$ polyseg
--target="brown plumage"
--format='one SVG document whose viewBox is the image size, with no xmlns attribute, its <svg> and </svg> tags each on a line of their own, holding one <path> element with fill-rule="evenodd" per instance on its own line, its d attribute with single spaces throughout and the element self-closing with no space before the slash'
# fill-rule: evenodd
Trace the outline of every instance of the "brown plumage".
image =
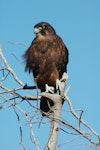
<svg viewBox="0 0 100 150">
<path fill-rule="evenodd" d="M 45 22 L 41 22 L 34 26 L 34 31 L 36 35 L 36 37 L 32 42 L 30 46 L 27 50 L 24 55 L 26 62 L 26 72 L 28 69 L 30 73 L 32 70 L 32 72 L 38 87 L 42 92 L 45 91 L 45 84 L 47 84 L 50 86 L 51 86 L 55 87 L 56 81 L 56 80 L 61 78 L 63 74 L 63 73 L 67 71 L 67 66 L 66 66 L 68 62 L 68 50 L 64 44 L 61 38 L 57 35 L 55 31 L 51 25 Z M 45 113 L 49 112 L 51 106 L 52 107 L 53 105 L 53 101 L 46 99 L 48 98 L 42 97 L 40 103 L 40 107 L 42 115 L 45 115 Z"/>
</svg>

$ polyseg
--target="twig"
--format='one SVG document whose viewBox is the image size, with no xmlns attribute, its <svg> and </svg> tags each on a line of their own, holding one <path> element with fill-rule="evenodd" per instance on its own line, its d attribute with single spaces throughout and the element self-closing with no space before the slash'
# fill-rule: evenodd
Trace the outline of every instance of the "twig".
<svg viewBox="0 0 100 150">
<path fill-rule="evenodd" d="M 23 87 L 24 87 L 24 84 L 17 76 L 8 63 L 2 52 L 1 47 L 0 50 L 0 55 L 2 59 L 4 64 L 5 64 L 6 67 L 12 75 L 15 80 Z"/>
<path fill-rule="evenodd" d="M 80 122 L 90 130 L 93 134 L 97 136 L 100 141 L 100 135 L 94 131 L 92 127 L 88 125 L 85 121 L 78 116 L 74 110 L 71 102 L 69 98 L 66 94 L 65 92 L 66 97 L 65 95 L 65 97 L 68 103 L 70 110 L 74 117 L 78 120 L 80 120 Z M 69 91 L 68 89 L 67 92 Z"/>
<path fill-rule="evenodd" d="M 22 134 L 23 132 L 22 131 L 22 127 L 21 123 L 20 118 L 14 106 L 13 108 L 15 113 L 17 117 L 18 122 L 20 130 L 20 143 L 22 150 L 26 150 L 25 149 L 23 142 L 23 138 Z"/>
<path fill-rule="evenodd" d="M 16 45 L 20 45 L 26 47 L 28 46 L 26 44 L 22 42 L 19 42 L 7 41 L 11 44 Z"/>
</svg>

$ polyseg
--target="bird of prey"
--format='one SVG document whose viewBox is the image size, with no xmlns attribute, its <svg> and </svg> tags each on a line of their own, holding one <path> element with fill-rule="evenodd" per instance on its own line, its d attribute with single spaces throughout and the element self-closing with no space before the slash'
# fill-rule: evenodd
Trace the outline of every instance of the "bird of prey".
<svg viewBox="0 0 100 150">
<path fill-rule="evenodd" d="M 45 85 L 52 86 L 55 90 L 56 84 L 56 80 L 58 79 L 60 80 L 64 72 L 67 72 L 68 56 L 68 50 L 63 41 L 56 33 L 56 32 L 52 26 L 49 23 L 45 22 L 40 22 L 34 26 L 34 32 L 36 35 L 28 49 L 26 51 L 24 55 L 25 61 L 26 61 L 26 65 L 25 70 L 33 73 L 34 78 L 39 89 L 43 92 L 46 90 L 45 87 Z M 54 104 L 53 101 L 48 98 L 44 97 L 41 97 L 40 103 L 40 107 L 41 113 L 44 117 L 47 113 L 51 112 L 51 109 Z"/>
</svg>

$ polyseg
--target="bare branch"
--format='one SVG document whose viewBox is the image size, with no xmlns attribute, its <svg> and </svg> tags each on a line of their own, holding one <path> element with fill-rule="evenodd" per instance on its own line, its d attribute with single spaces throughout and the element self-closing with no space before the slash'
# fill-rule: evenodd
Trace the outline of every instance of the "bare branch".
<svg viewBox="0 0 100 150">
<path fill-rule="evenodd" d="M 87 124 L 84 120 L 79 117 L 81 116 L 78 116 L 74 110 L 71 102 L 68 96 L 66 94 L 70 91 L 68 90 L 70 89 L 66 90 L 65 97 L 67 101 L 71 112 L 76 119 L 89 129 L 93 134 L 97 136 L 100 141 L 100 135 L 94 131 L 92 127 Z"/>
<path fill-rule="evenodd" d="M 67 82 L 68 78 L 67 74 L 64 73 L 61 80 L 61 88 L 60 95 L 58 94 L 53 94 L 46 93 L 42 93 L 42 95 L 46 97 L 48 96 L 52 101 L 53 99 L 54 104 L 53 111 L 53 115 L 50 117 L 48 118 L 51 118 L 51 127 L 49 139 L 47 144 L 45 150 L 55 150 L 57 145 L 58 135 L 60 128 L 60 117 L 62 106 L 62 102 L 64 94 L 64 89 L 66 85 L 66 80 Z M 49 96 L 47 95 L 49 94 Z"/>
<path fill-rule="evenodd" d="M 65 88 L 68 80 L 68 76 L 65 72 L 63 75 L 61 80 L 60 78 L 61 86 L 61 91 L 53 94 L 45 92 L 38 94 L 34 95 L 26 93 L 28 91 L 26 90 L 37 89 L 37 86 L 32 86 L 30 87 L 24 84 L 17 76 L 13 70 L 8 63 L 2 52 L 1 47 L 0 49 L 0 56 L 2 60 L 3 63 L 1 68 L 0 69 L 1 74 L 0 85 L 0 98 L 1 96 L 0 103 L 0 110 L 12 107 L 17 117 L 19 127 L 20 131 L 20 140 L 21 150 L 25 150 L 25 147 L 23 142 L 22 129 L 22 124 L 20 116 L 18 112 L 22 113 L 26 121 L 26 124 L 29 126 L 30 130 L 30 136 L 31 142 L 35 147 L 38 150 L 39 150 L 39 143 L 34 133 L 33 124 L 41 124 L 48 125 L 48 123 L 51 123 L 51 126 L 49 138 L 47 143 L 45 147 L 45 150 L 55 150 L 57 146 L 58 135 L 60 130 L 61 130 L 66 134 L 72 134 L 77 137 L 74 138 L 64 143 L 67 143 L 74 140 L 80 136 L 85 138 L 91 145 L 95 147 L 96 150 L 100 150 L 100 134 L 95 131 L 90 125 L 83 120 L 83 110 L 80 110 L 80 114 L 78 116 L 77 110 L 75 110 L 68 96 L 68 93 L 70 89 L 70 87 L 68 87 L 65 92 Z M 34 106 L 32 102 L 33 100 L 39 102 L 37 101 L 41 99 L 41 95 L 50 99 L 54 102 L 54 107 L 50 108 L 52 109 L 52 113 L 47 115 L 48 121 L 46 122 L 41 121 L 41 117 L 38 117 L 39 113 L 40 114 L 39 110 L 38 105 Z M 64 113 L 70 113 L 72 118 L 73 116 L 77 123 L 73 125 L 74 124 L 71 124 L 70 120 L 61 117 L 62 103 L 63 100 L 68 103 L 69 109 L 69 110 Z M 10 74 L 14 81 L 16 83 L 20 86 L 18 87 L 14 87 L 10 88 L 3 83 L 6 81 Z M 26 102 L 30 107 L 30 111 L 28 111 L 24 110 L 22 106 L 18 105 L 22 103 L 22 102 Z M 96 142 L 92 136 L 96 136 L 97 141 Z M 13 43 L 16 44 L 22 44 L 20 43 Z M 69 132 L 65 131 L 69 129 Z M 59 144 L 60 147 L 63 144 Z M 61 124 L 62 128 L 60 126 Z"/>
<path fill-rule="evenodd" d="M 1 46 L 0 48 L 0 57 L 1 57 L 3 62 L 5 65 L 7 69 L 8 71 L 9 69 L 9 71 L 12 75 L 15 80 L 16 80 L 23 88 L 24 84 L 17 76 L 8 63 L 2 52 Z"/>
</svg>

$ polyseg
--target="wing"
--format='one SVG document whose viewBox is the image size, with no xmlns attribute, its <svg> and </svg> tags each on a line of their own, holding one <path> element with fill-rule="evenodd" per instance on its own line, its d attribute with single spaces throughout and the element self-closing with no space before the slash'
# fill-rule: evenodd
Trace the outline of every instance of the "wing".
<svg viewBox="0 0 100 150">
<path fill-rule="evenodd" d="M 38 71 L 40 67 L 40 65 L 43 59 L 42 56 L 41 49 L 43 49 L 44 48 L 42 44 L 41 46 L 41 42 L 36 39 L 38 38 L 35 38 L 30 46 L 26 51 L 24 55 L 25 61 L 26 59 L 26 64 L 25 71 L 29 71 L 30 74 L 31 70 L 34 74 L 35 77 L 38 73 Z"/>
<path fill-rule="evenodd" d="M 53 54 L 52 53 L 52 58 L 55 64 L 55 66 L 57 69 L 59 73 L 59 80 L 61 78 L 64 72 L 67 72 L 68 56 L 69 56 L 67 47 L 66 47 L 64 43 L 60 37 L 56 35 L 56 38 L 51 42 L 53 43 L 51 47 L 53 49 L 51 50 Z"/>
</svg>

